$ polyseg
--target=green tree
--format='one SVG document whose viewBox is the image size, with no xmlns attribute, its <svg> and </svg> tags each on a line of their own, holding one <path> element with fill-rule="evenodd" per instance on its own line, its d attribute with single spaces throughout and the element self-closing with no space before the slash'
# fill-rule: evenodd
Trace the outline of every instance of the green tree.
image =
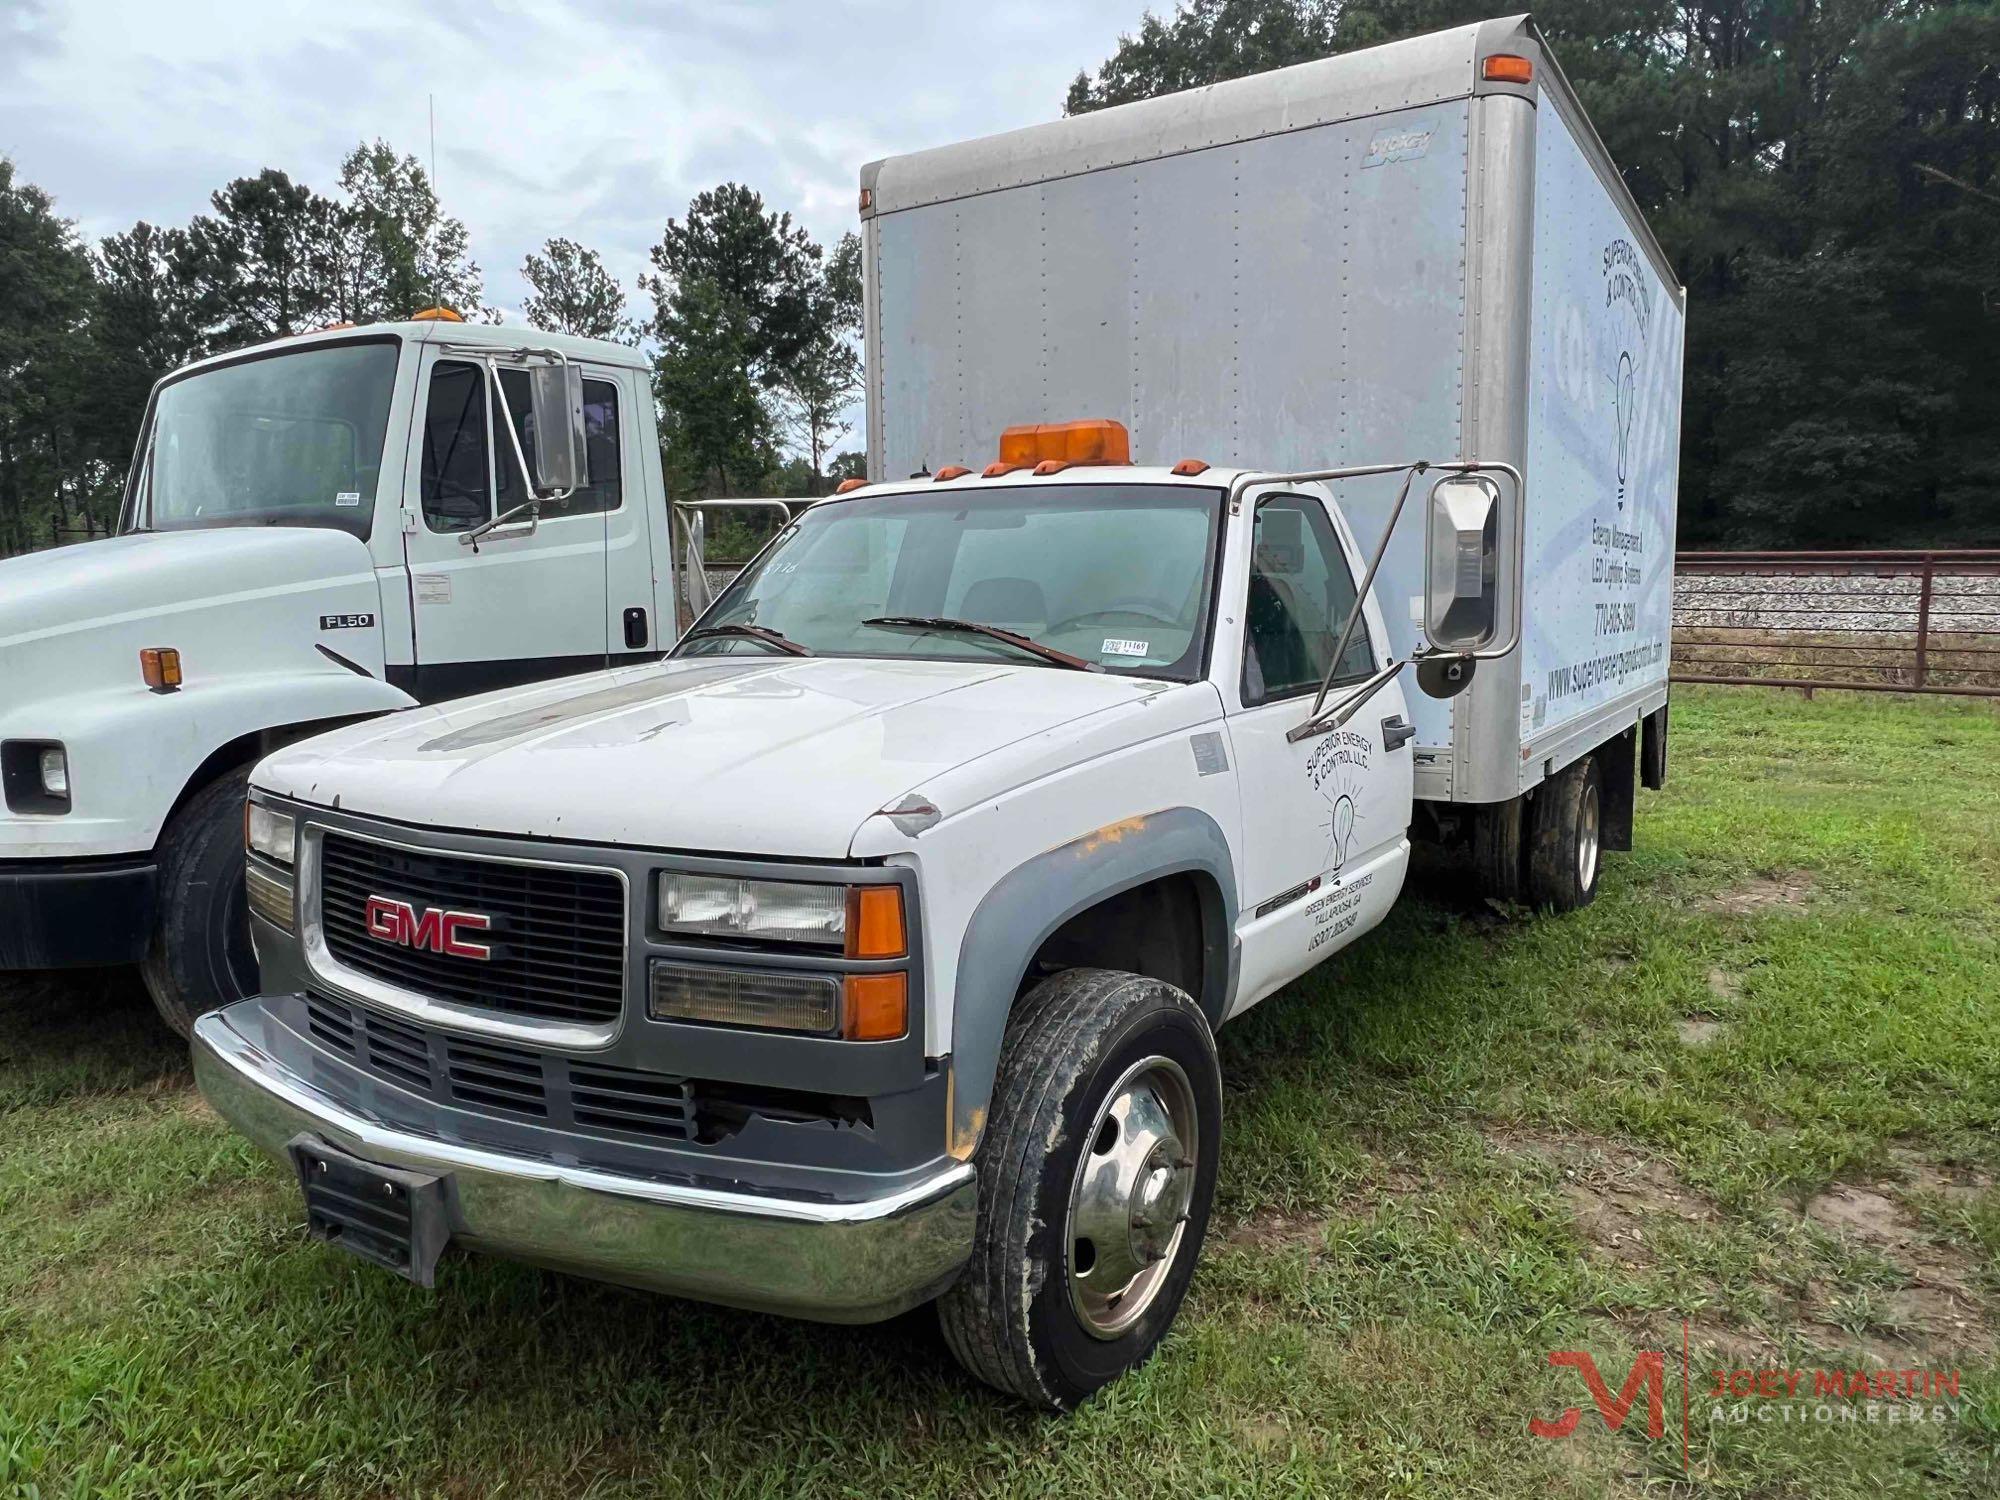
<svg viewBox="0 0 2000 1500">
<path fill-rule="evenodd" d="M 639 280 L 656 305 L 647 330 L 660 346 L 654 364 L 671 477 L 711 494 L 726 494 L 757 481 L 771 467 L 778 429 L 766 400 L 813 339 L 814 289 L 822 283 L 821 250 L 787 213 L 767 210 L 759 193 L 730 182 L 695 197 L 684 220 L 670 220 L 650 256 L 654 270 Z"/>
<path fill-rule="evenodd" d="M 57 215 L 50 195 L 32 184 L 16 183 L 14 163 L 0 156 L 0 552 L 15 552 L 60 538 L 73 519 L 89 516 L 87 456 L 75 425 L 76 400 L 86 376 L 78 353 L 93 293 L 89 259 L 71 223 Z"/>
<path fill-rule="evenodd" d="M 857 235 L 846 232 L 823 262 L 804 262 L 806 335 L 789 357 L 774 363 L 774 384 L 780 400 L 781 426 L 803 449 L 807 464 L 807 495 L 822 493 L 825 465 L 830 452 L 850 428 L 846 415 L 862 392 L 863 370 L 859 340 L 862 317 L 861 245 Z"/>
<path fill-rule="evenodd" d="M 528 254 L 521 270 L 532 291 L 522 310 L 529 324 L 541 329 L 630 344 L 637 343 L 637 332 L 626 313 L 626 296 L 596 253 L 564 237 L 548 239 L 541 254 Z"/>
<path fill-rule="evenodd" d="M 483 284 L 480 269 L 470 258 L 468 231 L 461 220 L 444 214 L 429 177 L 413 155 L 399 156 L 385 141 L 359 144 L 343 162 L 340 183 L 347 200 L 331 223 L 325 275 L 331 280 L 337 320 L 360 322 L 398 320 L 431 305 L 444 305 L 469 316 L 483 308 Z"/>
<path fill-rule="evenodd" d="M 175 248 L 175 274 L 192 285 L 194 308 L 213 341 L 225 348 L 303 332 L 327 322 L 329 303 L 319 261 L 332 205 L 279 170 L 267 168 L 255 176 L 236 179 L 210 196 L 214 214 L 196 217 Z"/>
</svg>

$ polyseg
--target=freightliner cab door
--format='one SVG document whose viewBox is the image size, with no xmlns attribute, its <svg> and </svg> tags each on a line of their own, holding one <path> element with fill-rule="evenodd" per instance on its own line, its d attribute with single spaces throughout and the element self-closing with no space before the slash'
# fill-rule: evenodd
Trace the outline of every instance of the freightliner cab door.
<svg viewBox="0 0 2000 1500">
<path fill-rule="evenodd" d="M 1234 662 L 1218 657 L 1230 741 L 1242 803 L 1242 845 L 1239 861 L 1242 974 L 1237 1008 L 1254 1003 L 1375 926 L 1394 901 L 1407 865 L 1413 775 L 1405 696 L 1399 680 L 1382 689 L 1341 729 L 1290 743 L 1286 733 L 1306 720 L 1356 591 L 1355 548 L 1338 511 L 1313 492 L 1253 491 L 1232 525 L 1231 566 L 1222 586 L 1241 634 Z M 1387 663 L 1385 624 L 1371 605 L 1357 624 L 1335 681 L 1357 683 Z"/>
<path fill-rule="evenodd" d="M 592 482 L 563 502 L 543 505 L 538 523 L 510 522 L 468 546 L 461 536 L 528 499 L 527 484 L 504 431 L 489 368 L 479 357 L 432 349 L 420 374 L 419 409 L 406 481 L 405 549 L 414 619 L 416 696 L 427 702 L 603 667 L 624 641 L 614 633 L 610 580 L 615 557 L 622 594 L 641 606 L 650 600 L 650 560 L 639 494 L 626 501 L 627 395 L 617 372 L 586 369 L 584 389 Z M 502 364 L 499 370 L 524 455 L 533 463 L 534 441 L 526 375 Z M 622 577 L 636 568 L 642 582 Z"/>
</svg>

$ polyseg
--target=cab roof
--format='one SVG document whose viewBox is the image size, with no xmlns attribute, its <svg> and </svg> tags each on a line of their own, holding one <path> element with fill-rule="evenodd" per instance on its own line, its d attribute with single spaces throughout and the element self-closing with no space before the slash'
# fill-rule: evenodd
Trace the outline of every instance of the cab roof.
<svg viewBox="0 0 2000 1500">
<path fill-rule="evenodd" d="M 1075 464 L 1050 475 L 1037 475 L 1025 467 L 989 478 L 979 469 L 947 481 L 928 476 L 901 480 L 873 482 L 842 495 L 826 497 L 826 501 L 897 494 L 1114 483 L 1129 484 L 1159 484 L 1191 488 L 1226 489 L 1242 474 L 1258 472 L 1239 468 L 1210 467 L 1197 474 L 1175 473 L 1171 466 L 1158 465 Z"/>
<path fill-rule="evenodd" d="M 417 344 L 437 343 L 490 348 L 500 352 L 527 348 L 556 350 L 579 363 L 646 370 L 646 357 L 635 346 L 518 326 L 432 320 L 408 320 L 324 328 L 310 332 L 268 340 L 196 361 L 174 374 L 189 372 L 279 350 L 386 335 L 392 335 Z"/>
</svg>

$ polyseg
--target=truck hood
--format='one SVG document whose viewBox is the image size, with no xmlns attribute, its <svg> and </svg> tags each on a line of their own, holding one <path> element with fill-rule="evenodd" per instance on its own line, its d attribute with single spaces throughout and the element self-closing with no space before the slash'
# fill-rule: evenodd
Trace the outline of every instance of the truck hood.
<svg viewBox="0 0 2000 1500">
<path fill-rule="evenodd" d="M 373 570 L 364 544 L 344 532 L 291 526 L 142 533 L 52 549 L 0 561 L 0 650 L 30 647 L 56 637 L 210 608 L 247 595 L 266 595 L 325 581 L 342 581 Z"/>
<path fill-rule="evenodd" d="M 271 756 L 253 773 L 256 786 L 303 801 L 425 826 L 630 846 L 819 858 L 845 858 L 859 827 L 882 808 L 939 773 L 993 756 L 992 775 L 973 779 L 987 797 L 1013 784 L 1005 767 L 1047 766 L 1050 739 L 1073 733 L 1080 721 L 1142 711 L 1150 700 L 1184 689 L 1142 679 L 1000 663 L 730 657 L 693 659 L 610 672 L 409 712 L 309 740 Z M 1029 756 L 995 756 L 995 752 L 1031 739 L 1042 741 Z"/>
</svg>

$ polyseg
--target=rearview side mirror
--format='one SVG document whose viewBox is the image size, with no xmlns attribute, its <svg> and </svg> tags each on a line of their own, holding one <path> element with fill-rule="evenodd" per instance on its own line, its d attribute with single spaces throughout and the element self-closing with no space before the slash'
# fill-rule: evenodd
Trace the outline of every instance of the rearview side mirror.
<svg viewBox="0 0 2000 1500">
<path fill-rule="evenodd" d="M 536 438 L 533 457 L 533 485 L 538 498 L 565 496 L 590 483 L 584 414 L 582 372 L 572 364 L 534 364 L 529 370 L 531 414 Z"/>
<path fill-rule="evenodd" d="M 1508 529 L 1502 525 L 1503 494 L 1500 485 L 1484 474 L 1456 474 L 1440 480 L 1431 490 L 1426 525 L 1426 571 L 1424 627 L 1432 649 L 1443 652 L 1473 652 L 1492 644 L 1501 626 L 1499 538 Z"/>
</svg>

